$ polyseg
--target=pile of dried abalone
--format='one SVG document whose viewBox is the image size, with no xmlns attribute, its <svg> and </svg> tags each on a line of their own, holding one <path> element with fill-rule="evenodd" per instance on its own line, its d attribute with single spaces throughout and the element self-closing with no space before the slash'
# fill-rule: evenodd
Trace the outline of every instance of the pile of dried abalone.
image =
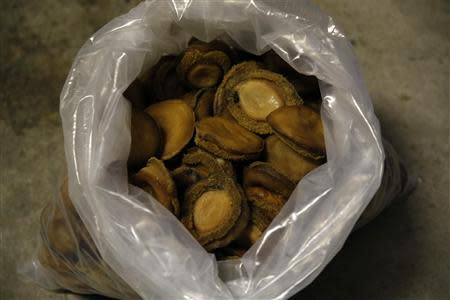
<svg viewBox="0 0 450 300">
<path fill-rule="evenodd" d="M 313 77 L 300 75 L 272 51 L 260 57 L 237 51 L 218 41 L 207 43 L 193 40 L 180 56 L 165 56 L 142 78 L 135 80 L 123 95 L 132 102 L 131 133 L 132 140 L 128 161 L 130 181 L 149 193 L 179 219 L 205 249 L 215 253 L 220 260 L 241 256 L 260 236 L 280 210 L 301 178 L 325 161 L 325 150 L 321 120 L 318 110 L 321 100 L 317 80 Z M 99 293 L 115 297 L 135 298 L 135 293 L 111 269 L 103 260 L 69 197 L 67 177 L 61 188 L 59 200 L 44 209 L 41 216 L 41 229 L 42 243 L 38 253 L 39 262 L 53 277 L 60 286 L 78 293 Z"/>
<path fill-rule="evenodd" d="M 220 259 L 241 256 L 261 235 L 281 209 L 300 179 L 325 161 L 325 148 L 321 118 L 318 110 L 320 106 L 320 94 L 316 77 L 300 75 L 272 51 L 258 57 L 232 49 L 220 41 L 205 43 L 195 40 L 178 56 L 164 56 L 144 77 L 133 82 L 124 94 L 132 103 L 131 133 L 132 141 L 128 163 L 131 182 L 145 190 L 176 216 L 206 250 L 216 253 Z"/>
</svg>

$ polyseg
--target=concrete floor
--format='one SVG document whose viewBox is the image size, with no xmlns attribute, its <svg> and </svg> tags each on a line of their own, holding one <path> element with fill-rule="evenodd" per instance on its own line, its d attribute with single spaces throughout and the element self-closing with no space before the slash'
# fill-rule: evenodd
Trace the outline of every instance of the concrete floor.
<svg viewBox="0 0 450 300">
<path fill-rule="evenodd" d="M 450 2 L 446 0 L 340 0 L 315 0 L 323 9 L 333 16 L 353 43 L 371 93 L 385 135 L 398 150 L 418 179 L 418 188 L 407 201 L 397 204 L 385 212 L 375 221 L 351 236 L 343 249 L 313 284 L 294 298 L 299 299 L 449 299 L 449 149 L 449 18 Z M 48 292 L 19 279 L 15 269 L 33 254 L 37 240 L 39 211 L 54 194 L 54 185 L 63 167 L 63 142 L 58 111 L 59 94 L 74 55 L 85 40 L 102 25 L 113 17 L 126 11 L 139 1 L 113 0 L 44 0 L 38 1 L 16 0 L 2 2 L 0 13 L 0 80 L 1 84 L 0 135 L 2 139 L 0 157 L 0 222 L 1 226 L 0 299 L 80 299 L 76 296 Z"/>
</svg>

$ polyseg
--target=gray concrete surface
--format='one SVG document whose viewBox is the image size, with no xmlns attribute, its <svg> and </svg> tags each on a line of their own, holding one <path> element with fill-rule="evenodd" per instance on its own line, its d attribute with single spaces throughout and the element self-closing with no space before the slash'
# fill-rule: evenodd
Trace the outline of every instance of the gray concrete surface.
<svg viewBox="0 0 450 300">
<path fill-rule="evenodd" d="M 316 0 L 318 4 L 334 18 L 353 43 L 382 125 L 384 135 L 393 143 L 418 179 L 418 188 L 407 201 L 397 204 L 385 212 L 375 221 L 351 236 L 340 253 L 313 284 L 294 298 L 299 299 L 449 299 L 449 113 L 449 16 L 450 2 L 446 0 L 340 0 Z M 58 110 L 58 97 L 74 55 L 85 40 L 102 25 L 113 17 L 126 11 L 139 1 L 109 0 L 47 0 L 37 1 L 2 1 L 0 13 L 0 104 L 0 202 L 1 245 L 0 260 L 0 299 L 74 299 L 78 296 L 47 292 L 32 284 L 21 281 L 16 273 L 17 267 L 31 257 L 36 248 L 40 210 L 55 192 L 54 184 L 61 173 L 64 158 Z"/>
</svg>

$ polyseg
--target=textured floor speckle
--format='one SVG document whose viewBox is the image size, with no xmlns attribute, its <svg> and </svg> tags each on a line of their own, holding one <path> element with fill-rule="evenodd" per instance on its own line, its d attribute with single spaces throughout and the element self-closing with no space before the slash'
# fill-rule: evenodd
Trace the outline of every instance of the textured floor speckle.
<svg viewBox="0 0 450 300">
<path fill-rule="evenodd" d="M 318 4 L 333 17 L 353 43 L 382 125 L 383 133 L 394 145 L 418 179 L 418 188 L 408 200 L 393 206 L 372 223 L 352 235 L 338 255 L 313 284 L 294 298 L 299 299 L 449 299 L 449 175 L 449 24 L 450 2 L 446 0 L 340 0 L 316 0 Z M 17 0 L 3 3 L 0 12 L 0 137 L 0 223 L 1 227 L 0 278 L 0 299 L 79 299 L 79 296 L 52 293 L 20 280 L 15 270 L 35 252 L 40 210 L 55 192 L 54 184 L 62 173 L 64 156 L 58 108 L 59 94 L 72 61 L 77 51 L 88 37 L 112 18 L 129 10 L 140 1 L 102 0 L 78 0 L 74 1 L 52 0 L 33 1 Z"/>
</svg>

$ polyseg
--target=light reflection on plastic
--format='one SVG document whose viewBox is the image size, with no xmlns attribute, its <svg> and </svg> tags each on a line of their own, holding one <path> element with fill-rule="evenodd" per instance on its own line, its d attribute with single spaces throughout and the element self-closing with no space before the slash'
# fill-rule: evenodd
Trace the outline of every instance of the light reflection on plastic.
<svg viewBox="0 0 450 300">
<path fill-rule="evenodd" d="M 328 33 L 329 33 L 334 36 L 339 37 L 344 37 L 344 36 L 338 29 L 335 24 L 331 24 L 328 28 Z"/>
<path fill-rule="evenodd" d="M 183 295 L 183 298 L 187 300 L 195 300 L 195 299 L 187 295 Z"/>
<path fill-rule="evenodd" d="M 114 32 L 126 27 L 127 27 L 134 24 L 135 23 L 140 23 L 141 21 L 140 19 L 136 19 L 134 20 L 130 20 L 130 21 L 126 23 L 121 26 L 116 27 L 110 30 L 110 32 Z"/>
<path fill-rule="evenodd" d="M 76 140 L 77 124 L 77 110 L 75 110 L 72 116 L 73 121 L 72 132 L 72 146 L 71 148 L 73 157 L 75 173 L 76 175 L 77 182 L 80 183 L 80 178 L 78 166 L 78 159 L 76 155 L 75 144 Z"/>
<path fill-rule="evenodd" d="M 132 226 L 130 227 L 131 231 L 131 232 L 133 236 L 136 241 L 140 241 L 140 240 L 136 232 L 135 231 L 134 227 Z"/>
<path fill-rule="evenodd" d="M 122 53 L 117 60 L 115 66 L 115 70 L 119 70 L 120 68 L 118 67 L 122 64 L 122 60 L 126 57 L 127 54 L 126 53 Z M 114 72 L 113 85 L 114 88 L 117 88 L 117 85 L 119 72 Z"/>
<path fill-rule="evenodd" d="M 189 7 L 191 3 L 192 0 L 182 0 L 174 1 L 176 0 L 171 0 L 172 6 L 175 9 L 178 20 L 180 20 L 182 19 L 187 7 Z"/>
<path fill-rule="evenodd" d="M 286 226 L 289 224 L 294 223 L 297 219 L 297 217 L 301 215 L 306 211 L 310 209 L 310 207 L 314 206 L 316 202 L 317 202 L 321 199 L 332 190 L 332 188 L 328 188 L 322 193 L 313 199 L 306 205 L 300 210 L 296 212 L 291 214 L 290 217 L 285 220 L 280 226 Z"/>
<path fill-rule="evenodd" d="M 359 112 L 375 140 L 377 139 L 377 135 L 374 129 L 364 113 L 362 111 L 360 107 L 360 106 L 352 94 L 351 97 L 352 101 Z M 384 159 L 384 151 L 381 147 L 383 146 L 380 144 L 376 144 L 377 148 L 380 154 L 382 154 Z"/>
<path fill-rule="evenodd" d="M 330 95 L 326 95 L 328 96 L 323 97 L 323 101 L 327 104 L 328 107 L 332 108 L 336 103 L 336 98 Z"/>
</svg>

